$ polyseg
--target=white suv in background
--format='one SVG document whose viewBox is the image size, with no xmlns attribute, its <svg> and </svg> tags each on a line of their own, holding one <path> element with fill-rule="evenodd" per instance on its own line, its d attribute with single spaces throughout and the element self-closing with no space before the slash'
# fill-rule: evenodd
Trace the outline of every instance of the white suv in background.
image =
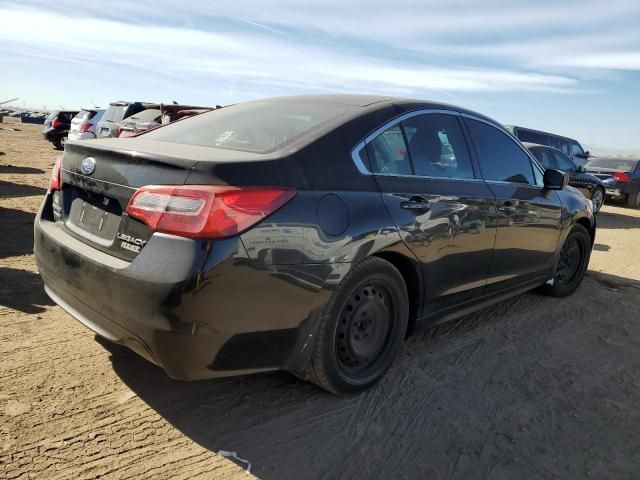
<svg viewBox="0 0 640 480">
<path fill-rule="evenodd" d="M 96 130 L 98 122 L 102 117 L 106 109 L 83 109 L 72 119 L 68 137 L 71 140 L 83 140 L 94 139 L 97 137 Z"/>
</svg>

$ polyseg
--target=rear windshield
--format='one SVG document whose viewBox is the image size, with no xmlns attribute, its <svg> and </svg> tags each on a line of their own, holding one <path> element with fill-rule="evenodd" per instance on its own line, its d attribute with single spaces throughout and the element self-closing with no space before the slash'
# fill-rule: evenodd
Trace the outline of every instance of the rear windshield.
<svg viewBox="0 0 640 480">
<path fill-rule="evenodd" d="M 629 172 L 633 170 L 637 162 L 636 160 L 613 159 L 609 158 L 598 158 L 591 160 L 588 164 L 589 167 L 612 169 L 624 172 Z"/>
<path fill-rule="evenodd" d="M 142 122 L 160 120 L 161 113 L 160 109 L 156 109 L 150 108 L 152 109 L 147 109 L 129 116 L 124 119 L 124 122 Z"/>
<path fill-rule="evenodd" d="M 110 122 L 117 123 L 121 121 L 123 117 L 125 111 L 127 107 L 125 106 L 118 106 L 110 105 L 105 112 L 102 117 L 101 122 Z"/>
<path fill-rule="evenodd" d="M 96 112 L 94 111 L 83 110 L 78 113 L 74 118 L 84 121 L 88 121 L 89 120 L 95 116 Z"/>
<path fill-rule="evenodd" d="M 264 153 L 275 150 L 339 117 L 355 110 L 356 107 L 348 105 L 280 100 L 282 101 L 252 102 L 230 106 L 209 112 L 171 124 L 147 134 L 147 138 L 171 142 L 197 145 L 260 153 Z"/>
</svg>

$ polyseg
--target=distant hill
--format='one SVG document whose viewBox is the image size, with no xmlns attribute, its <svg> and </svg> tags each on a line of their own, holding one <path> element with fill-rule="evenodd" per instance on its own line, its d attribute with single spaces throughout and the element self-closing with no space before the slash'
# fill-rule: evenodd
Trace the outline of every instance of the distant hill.
<svg viewBox="0 0 640 480">
<path fill-rule="evenodd" d="M 589 151 L 592 155 L 597 156 L 608 156 L 631 157 L 640 157 L 640 149 L 636 150 L 619 149 L 602 147 L 591 145 L 583 145 L 584 148 Z"/>
</svg>

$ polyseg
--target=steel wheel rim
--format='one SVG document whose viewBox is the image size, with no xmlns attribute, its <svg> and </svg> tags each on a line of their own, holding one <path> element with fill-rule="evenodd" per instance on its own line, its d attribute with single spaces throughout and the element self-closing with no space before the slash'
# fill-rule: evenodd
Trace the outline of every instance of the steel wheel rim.
<svg viewBox="0 0 640 480">
<path fill-rule="evenodd" d="M 378 283 L 367 283 L 356 288 L 347 301 L 341 313 L 336 332 L 336 350 L 338 361 L 345 373 L 350 374 L 361 373 L 369 368 L 381 357 L 391 338 L 392 312 L 391 296 L 387 289 Z"/>
<path fill-rule="evenodd" d="M 583 246 L 576 237 L 570 237 L 564 244 L 560 254 L 557 271 L 557 280 L 562 285 L 568 285 L 576 278 L 581 268 L 583 253 Z"/>
<path fill-rule="evenodd" d="M 603 201 L 603 196 L 602 191 L 598 189 L 592 196 L 593 208 L 596 213 L 601 208 Z"/>
</svg>

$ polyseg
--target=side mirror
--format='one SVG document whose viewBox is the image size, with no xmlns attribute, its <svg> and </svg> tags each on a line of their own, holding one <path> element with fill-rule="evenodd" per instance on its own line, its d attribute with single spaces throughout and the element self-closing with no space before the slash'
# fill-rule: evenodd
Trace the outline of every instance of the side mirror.
<svg viewBox="0 0 640 480">
<path fill-rule="evenodd" d="M 559 170 L 551 169 L 547 169 L 544 173 L 543 181 L 545 189 L 550 190 L 561 190 L 566 187 L 569 181 L 569 176 L 565 173 Z"/>
<path fill-rule="evenodd" d="M 589 151 L 585 151 L 584 156 L 585 159 L 587 159 L 591 157 L 591 155 Z"/>
<path fill-rule="evenodd" d="M 578 166 L 576 171 L 579 173 L 586 173 L 587 170 L 586 169 L 583 165 L 579 166 Z"/>
</svg>

